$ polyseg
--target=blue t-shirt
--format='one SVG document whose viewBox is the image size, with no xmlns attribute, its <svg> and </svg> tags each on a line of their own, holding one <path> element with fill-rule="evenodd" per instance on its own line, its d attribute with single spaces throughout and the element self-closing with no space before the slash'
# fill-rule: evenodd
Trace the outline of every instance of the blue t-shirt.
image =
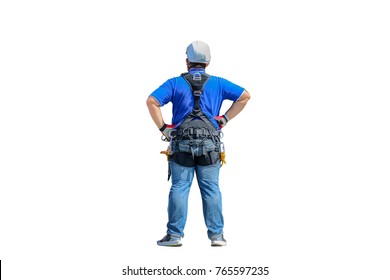
<svg viewBox="0 0 390 280">
<path fill-rule="evenodd" d="M 172 124 L 179 126 L 191 112 L 194 106 L 194 100 L 191 88 L 183 76 L 179 76 L 168 80 L 152 93 L 150 96 L 154 97 L 159 103 L 162 106 L 172 101 Z M 200 108 L 203 112 L 218 130 L 219 126 L 213 117 L 220 115 L 220 109 L 224 100 L 237 101 L 244 92 L 245 89 L 225 79 L 211 75 L 204 85 L 200 100 Z M 191 69 L 189 73 L 193 74 L 197 72 L 201 74 L 205 72 L 203 69 Z"/>
</svg>

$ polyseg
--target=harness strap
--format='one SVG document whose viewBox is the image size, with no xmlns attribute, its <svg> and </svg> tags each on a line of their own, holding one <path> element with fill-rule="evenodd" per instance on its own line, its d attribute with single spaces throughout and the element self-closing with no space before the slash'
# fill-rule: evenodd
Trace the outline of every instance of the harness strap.
<svg viewBox="0 0 390 280">
<path fill-rule="evenodd" d="M 212 131 L 217 130 L 212 123 L 204 114 L 200 108 L 200 98 L 203 91 L 204 86 L 210 77 L 207 73 L 200 74 L 198 71 L 193 74 L 189 73 L 183 73 L 182 75 L 191 88 L 192 93 L 194 98 L 194 106 L 192 111 L 181 124 L 181 127 L 187 128 L 188 127 L 192 127 L 194 123 L 192 122 L 195 120 L 202 120 L 202 127 L 206 127 L 208 130 Z"/>
</svg>

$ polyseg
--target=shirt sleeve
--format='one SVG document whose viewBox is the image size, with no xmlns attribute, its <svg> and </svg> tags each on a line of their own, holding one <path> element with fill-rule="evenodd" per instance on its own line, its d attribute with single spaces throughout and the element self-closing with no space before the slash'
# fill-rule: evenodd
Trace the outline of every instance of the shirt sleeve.
<svg viewBox="0 0 390 280">
<path fill-rule="evenodd" d="M 149 95 L 156 99 L 160 105 L 161 106 L 163 106 L 172 101 L 173 89 L 173 84 L 171 80 L 172 79 L 168 80 L 164 83 L 158 88 L 153 92 Z"/>
<path fill-rule="evenodd" d="M 229 81 L 225 79 L 221 78 L 222 91 L 222 95 L 223 99 L 226 99 L 231 100 L 235 102 L 239 99 L 245 90 L 244 88 Z"/>
</svg>

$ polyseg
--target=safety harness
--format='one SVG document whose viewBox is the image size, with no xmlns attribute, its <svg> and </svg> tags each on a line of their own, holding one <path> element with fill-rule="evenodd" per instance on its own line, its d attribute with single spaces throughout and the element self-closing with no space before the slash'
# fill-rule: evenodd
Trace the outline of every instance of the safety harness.
<svg viewBox="0 0 390 280">
<path fill-rule="evenodd" d="M 176 141 L 177 140 L 182 140 L 211 138 L 216 141 L 220 134 L 220 133 L 202 111 L 200 108 L 200 99 L 204 86 L 208 80 L 210 76 L 206 73 L 200 74 L 198 71 L 193 74 L 189 73 L 183 73 L 182 76 L 187 82 L 191 88 L 192 93 L 194 98 L 194 106 L 191 112 L 184 120 L 181 124 L 180 127 L 175 130 L 173 130 L 172 134 L 173 138 L 177 137 Z"/>
<path fill-rule="evenodd" d="M 172 159 L 179 164 L 186 166 L 190 166 L 190 162 L 202 165 L 209 165 L 214 163 L 218 160 L 221 160 L 222 166 L 225 162 L 225 156 L 223 143 L 220 141 L 223 136 L 221 131 L 217 129 L 209 119 L 203 112 L 200 107 L 200 99 L 204 86 L 210 77 L 208 74 L 196 72 L 194 73 L 184 73 L 181 75 L 187 82 L 191 88 L 194 99 L 194 107 L 178 128 L 174 129 L 170 132 L 170 145 L 166 151 L 160 152 L 167 155 L 168 159 Z"/>
</svg>

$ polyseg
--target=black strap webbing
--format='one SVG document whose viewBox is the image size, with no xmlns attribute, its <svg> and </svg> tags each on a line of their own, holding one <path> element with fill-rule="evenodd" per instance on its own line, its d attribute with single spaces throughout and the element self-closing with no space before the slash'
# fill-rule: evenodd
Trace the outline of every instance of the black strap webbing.
<svg viewBox="0 0 390 280">
<path fill-rule="evenodd" d="M 205 73 L 201 74 L 198 72 L 193 73 L 195 74 L 187 73 L 182 74 L 182 75 L 191 87 L 192 93 L 194 97 L 194 105 L 193 112 L 197 114 L 200 110 L 200 97 L 203 90 L 204 84 L 206 83 L 210 76 L 209 75 Z"/>
</svg>

